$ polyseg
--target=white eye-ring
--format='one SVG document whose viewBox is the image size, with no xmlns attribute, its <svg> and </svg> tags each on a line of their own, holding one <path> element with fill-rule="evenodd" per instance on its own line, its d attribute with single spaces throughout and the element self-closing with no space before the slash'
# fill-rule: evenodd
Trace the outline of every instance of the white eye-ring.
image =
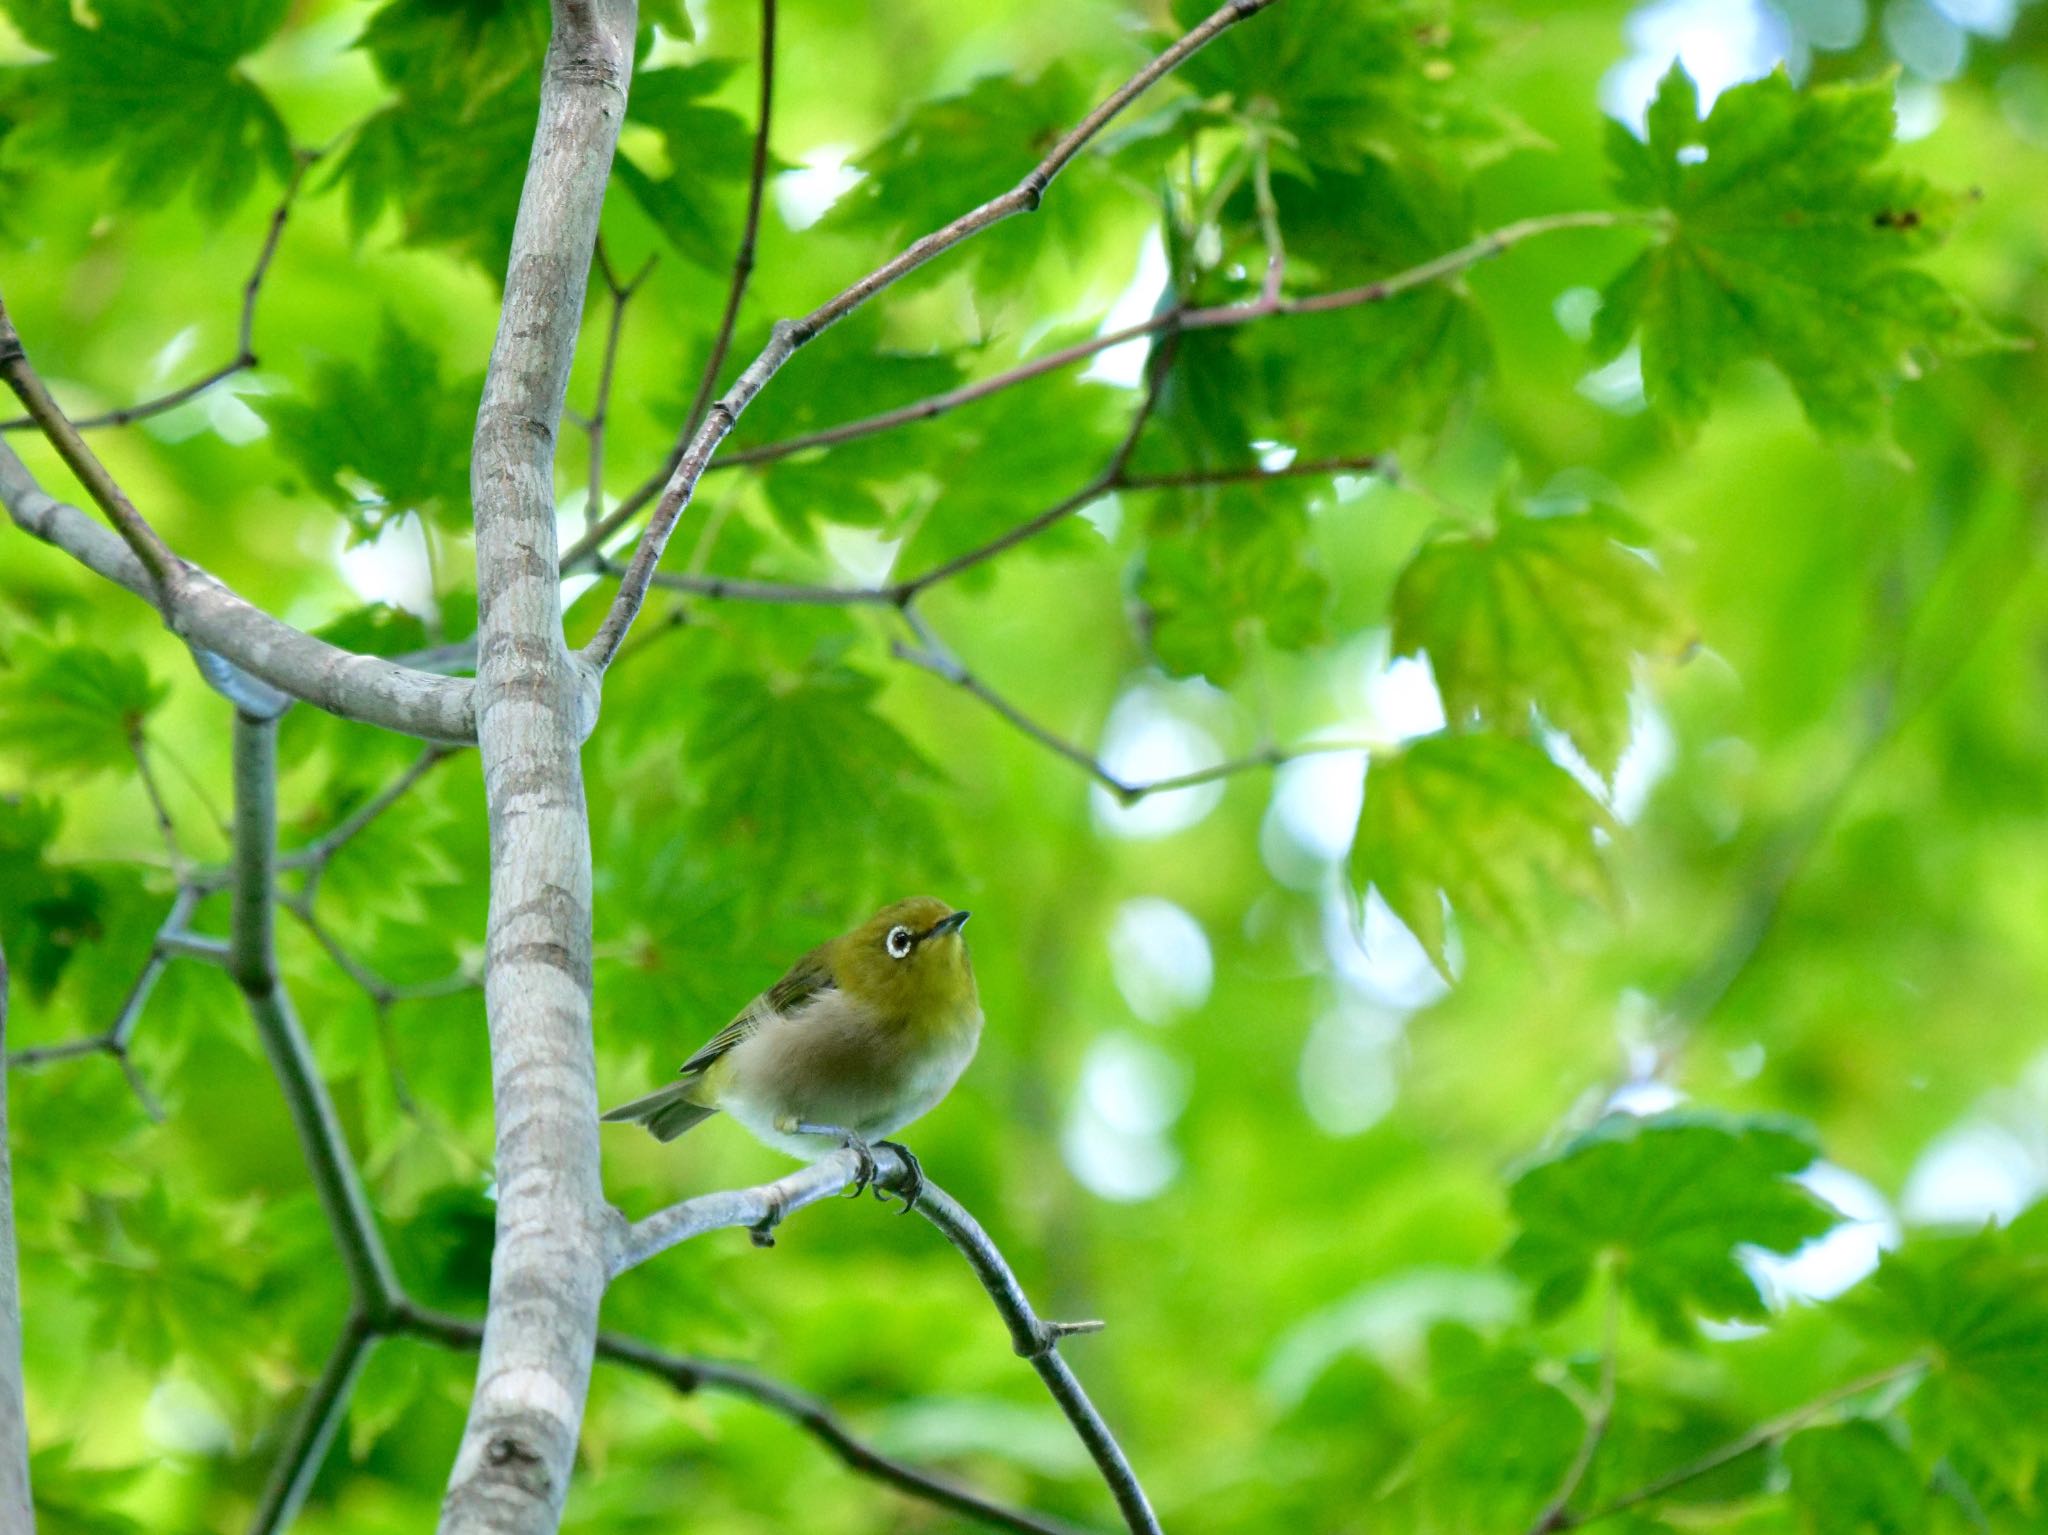
<svg viewBox="0 0 2048 1535">
<path fill-rule="evenodd" d="M 886 936 L 885 946 L 890 956 L 899 960 L 908 957 L 914 946 L 914 939 L 909 929 L 900 924 L 891 928 Z"/>
</svg>

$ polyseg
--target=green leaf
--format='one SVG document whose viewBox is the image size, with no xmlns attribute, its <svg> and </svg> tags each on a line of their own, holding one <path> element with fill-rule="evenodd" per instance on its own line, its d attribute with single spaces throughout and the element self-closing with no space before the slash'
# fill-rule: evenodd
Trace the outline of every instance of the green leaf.
<svg viewBox="0 0 2048 1535">
<path fill-rule="evenodd" d="M 1330 584 L 1315 562 L 1301 480 L 1250 487 L 1237 485 L 1155 493 L 1169 502 L 1146 542 L 1135 584 L 1142 629 L 1153 656 L 1173 676 L 1201 675 L 1222 686 L 1235 679 L 1259 637 L 1283 650 L 1303 650 L 1326 640 Z"/>
<path fill-rule="evenodd" d="M 917 103 L 888 135 L 851 163 L 864 177 L 836 203 L 821 225 L 825 230 L 870 232 L 891 246 L 932 231 L 1016 184 L 1052 144 L 1086 113 L 1093 103 L 1079 81 L 1066 69 L 1055 65 L 1030 81 L 999 74 L 984 75 L 959 93 Z M 1013 228 L 992 230 L 961 247 L 948 261 L 981 272 L 983 289 L 995 294 L 1011 288 L 1053 249 L 1082 254 L 1097 227 L 1090 193 L 1104 191 L 1110 182 L 1097 156 L 1086 156 L 1062 174 L 1057 193 L 1047 195 L 1034 218 Z"/>
<path fill-rule="evenodd" d="M 1435 1422 L 1414 1451 L 1418 1493 L 1431 1518 L 1425 1527 L 1444 1530 L 1518 1530 L 1527 1526 L 1559 1483 L 1584 1433 L 1584 1415 L 1555 1381 L 1553 1367 L 1523 1344 L 1487 1341 L 1464 1324 L 1446 1323 L 1432 1329 L 1429 1336 L 1430 1375 L 1436 1399 Z"/>
<path fill-rule="evenodd" d="M 1993 1228 L 1969 1238 L 1918 1238 L 1884 1257 L 1876 1273 L 1844 1303 L 1852 1319 L 1864 1331 L 1891 1344 L 1925 1354 L 1933 1362 L 1908 1404 L 1916 1445 L 1928 1454 L 1961 1453 L 1981 1463 L 2016 1492 L 2027 1484 L 2048 1452 L 2048 1252 L 2023 1250 L 2010 1233 Z"/>
<path fill-rule="evenodd" d="M 659 176 L 636 161 L 628 143 L 614 161 L 614 175 L 682 256 L 712 271 L 728 272 L 734 259 L 739 221 L 718 183 L 744 183 L 751 165 L 753 129 L 733 112 L 705 105 L 702 99 L 717 89 L 736 67 L 727 60 L 705 60 L 684 68 L 663 69 L 638 76 L 628 101 L 629 120 L 657 129 L 664 143 L 669 168 Z"/>
<path fill-rule="evenodd" d="M 263 45 L 286 17 L 288 0 L 225 0 L 211 4 L 163 4 L 153 0 L 100 0 L 88 9 L 65 0 L 7 0 L 5 9 L 28 42 L 52 56 L 46 62 L 7 70 L 0 77 L 0 113 L 19 121 L 8 142 L 11 155 L 114 163 L 114 194 L 125 206 L 161 206 L 190 186 L 202 207 L 216 219 L 242 202 L 265 164 L 280 180 L 292 172 L 292 155 L 285 124 L 264 94 L 238 70 L 237 62 Z"/>
<path fill-rule="evenodd" d="M 1532 710 L 1567 737 L 1598 773 L 1611 777 L 1629 737 L 1629 692 L 1636 656 L 1673 649 L 1681 635 L 1662 574 L 1648 559 L 1623 543 L 1615 520 L 1593 511 L 1537 516 L 1505 500 L 1495 527 L 1479 532 L 1449 531 L 1424 546 L 1398 578 L 1392 602 L 1392 650 L 1397 657 L 1426 653 L 1448 717 L 1454 726 L 1478 723 L 1512 734 L 1527 730 Z"/>
<path fill-rule="evenodd" d="M 469 527 L 469 458 L 479 384 L 445 385 L 434 350 L 389 315 L 374 365 L 367 369 L 351 361 L 329 359 L 318 364 L 304 399 L 258 398 L 250 402 L 272 426 L 278 448 L 306 475 L 308 488 L 344 514 L 356 541 L 372 541 L 390 524 L 413 512 L 458 531 Z"/>
<path fill-rule="evenodd" d="M 61 806 L 54 801 L 0 798 L 0 927 L 15 974 L 25 982 L 29 996 L 38 1002 L 46 1001 L 75 955 L 104 931 L 105 892 L 99 881 L 78 868 L 50 865 L 45 858 L 61 822 Z"/>
<path fill-rule="evenodd" d="M 1791 1498 L 1800 1511 L 1804 1528 L 1816 1535 L 1915 1535 L 1929 1526 L 1925 1480 L 1911 1457 L 1879 1423 L 1862 1418 L 1840 1424 L 1802 1430 L 1786 1441 L 1781 1452 L 1790 1477 Z"/>
<path fill-rule="evenodd" d="M 539 73 L 549 28 L 547 7 L 536 0 L 398 0 L 377 12 L 358 41 L 399 98 L 358 128 L 330 183 L 345 184 L 351 229 L 360 239 L 389 205 L 401 210 L 406 244 L 448 246 L 473 259 L 495 280 L 503 275 L 538 108 Z"/>
<path fill-rule="evenodd" d="M 144 662 L 132 655 L 117 655 L 86 644 L 49 645 L 24 637 L 12 667 L 0 680 L 0 744 L 18 749 L 38 770 L 83 774 L 133 767 L 131 744 L 169 691 L 152 681 Z"/>
<path fill-rule="evenodd" d="M 1661 1333 L 1675 1341 L 1689 1337 L 1687 1315 L 1759 1321 L 1770 1315 L 1762 1294 L 1737 1257 L 1737 1247 L 1753 1246 L 1784 1255 L 1833 1227 L 1838 1213 L 1791 1177 L 1813 1164 L 1818 1150 L 1805 1131 L 1785 1121 L 1677 1112 L 1647 1118 L 1613 1115 L 1520 1173 L 1510 1189 L 1511 1211 L 1520 1228 L 1505 1257 L 1506 1266 L 1531 1286 L 1538 1319 L 1555 1317 L 1577 1302 L 1602 1264 L 1612 1264 L 1616 1283 Z"/>
<path fill-rule="evenodd" d="M 1525 944 L 1539 940 L 1558 896 L 1604 900 L 1609 888 L 1595 833 L 1610 829 L 1609 815 L 1579 782 L 1530 742 L 1487 733 L 1440 733 L 1413 742 L 1397 753 L 1375 754 L 1368 767 L 1363 809 L 1350 860 L 1351 879 L 1360 893 L 1375 887 L 1448 979 L 1444 903 L 1475 925 L 1497 928 Z"/>
<path fill-rule="evenodd" d="M 697 750 L 706 794 L 699 814 L 707 838 L 743 841 L 765 889 L 800 888 L 814 881 L 831 881 L 835 890 L 884 864 L 899 870 L 935 856 L 925 795 L 941 776 L 908 740 L 872 708 L 877 685 L 870 676 L 821 660 L 794 677 L 731 673 L 709 682 L 701 701 Z"/>
<path fill-rule="evenodd" d="M 1352 0 L 1290 0 L 1224 32 L 1181 66 L 1176 74 L 1201 97 L 1227 99 L 1244 119 L 1276 122 L 1285 142 L 1312 168 L 1354 170 L 1365 157 L 1483 157 L 1509 145 L 1516 125 L 1473 85 L 1484 42 L 1472 29 L 1449 19 L 1451 9 L 1433 0 L 1394 0 L 1365 6 Z M 1183 31 L 1215 10 L 1210 0 L 1176 0 L 1173 16 Z"/>
<path fill-rule="evenodd" d="M 372 603 L 350 610 L 312 633 L 338 648 L 361 654 L 389 657 L 424 649 L 428 640 L 425 624 L 416 613 L 384 603 Z"/>
<path fill-rule="evenodd" d="M 1637 206 L 1668 211 L 1671 220 L 1650 249 L 1608 285 L 1594 330 L 1595 345 L 1611 357 L 1640 331 L 1645 388 L 1651 402 L 1685 425 L 1704 418 L 1714 386 L 1736 360 L 1766 359 L 1785 375 L 1817 429 L 1835 438 L 1869 436 L 1882 422 L 1885 400 L 1915 350 L 1958 351 L 1984 346 L 1990 335 L 1932 276 L 1908 263 L 1938 241 L 1953 221 L 1955 200 L 1911 176 L 1878 169 L 1893 142 L 1893 87 L 1889 79 L 1797 92 L 1782 73 L 1727 90 L 1702 123 L 1693 83 L 1674 65 L 1649 113 L 1647 143 L 1612 123 L 1607 136 L 1619 194 Z"/>
<path fill-rule="evenodd" d="M 54 1442 L 34 1451 L 28 1468 L 39 1535 L 145 1535 L 146 1526 L 111 1506 L 133 1489 L 147 1472 L 147 1466 L 112 1467 L 82 1466 L 74 1463 L 75 1445 Z"/>
</svg>

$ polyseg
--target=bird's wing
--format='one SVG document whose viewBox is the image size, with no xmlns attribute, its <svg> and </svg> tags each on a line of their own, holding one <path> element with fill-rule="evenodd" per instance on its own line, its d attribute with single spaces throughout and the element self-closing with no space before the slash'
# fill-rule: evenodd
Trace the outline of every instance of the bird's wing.
<svg viewBox="0 0 2048 1535">
<path fill-rule="evenodd" d="M 834 986 L 827 952 L 822 946 L 805 955 L 774 985 L 750 1003 L 741 1013 L 689 1057 L 679 1070 L 684 1075 L 705 1070 L 756 1030 L 767 1016 L 791 1013 Z"/>
</svg>

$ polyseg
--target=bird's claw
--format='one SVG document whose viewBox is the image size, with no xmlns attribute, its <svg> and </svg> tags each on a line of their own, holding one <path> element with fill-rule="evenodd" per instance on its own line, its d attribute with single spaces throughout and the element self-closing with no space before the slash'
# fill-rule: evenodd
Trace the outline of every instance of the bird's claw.
<svg viewBox="0 0 2048 1535">
<path fill-rule="evenodd" d="M 876 1148 L 893 1151 L 905 1166 L 905 1177 L 903 1186 L 895 1191 L 903 1200 L 902 1214 L 910 1213 L 924 1189 L 926 1180 L 919 1160 L 906 1146 L 899 1142 L 884 1140 L 875 1143 Z M 889 1191 L 877 1186 L 875 1190 L 878 1199 L 886 1203 Z"/>
<path fill-rule="evenodd" d="M 848 1196 L 856 1199 L 875 1183 L 879 1170 L 871 1147 L 865 1140 L 849 1132 L 842 1137 L 842 1148 L 853 1151 L 856 1156 L 856 1175 L 846 1191 Z"/>
<path fill-rule="evenodd" d="M 775 1229 L 783 1218 L 785 1212 L 780 1198 L 771 1196 L 768 1201 L 768 1207 L 762 1218 L 748 1229 L 753 1244 L 761 1249 L 776 1246 Z"/>
</svg>

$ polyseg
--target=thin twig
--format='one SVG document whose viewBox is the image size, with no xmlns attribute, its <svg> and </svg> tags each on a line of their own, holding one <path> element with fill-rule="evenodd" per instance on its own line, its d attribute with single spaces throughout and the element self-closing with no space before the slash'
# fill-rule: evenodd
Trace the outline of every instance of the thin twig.
<svg viewBox="0 0 2048 1535">
<path fill-rule="evenodd" d="M 150 765 L 147 746 L 139 725 L 131 725 L 127 732 L 127 744 L 152 811 L 159 835 L 165 847 L 173 871 L 182 884 L 190 865 L 182 849 L 160 785 Z"/>
<path fill-rule="evenodd" d="M 618 281 L 600 238 L 595 247 L 596 265 L 611 297 L 610 313 L 592 412 L 583 424 L 588 440 L 588 482 L 585 515 L 586 530 L 594 527 L 603 515 L 604 443 L 611 394 L 626 307 L 655 266 L 655 257 L 651 254 L 631 280 L 623 284 Z"/>
<path fill-rule="evenodd" d="M 1915 1358 L 1853 1380 L 1766 1421 L 1690 1463 L 1618 1497 L 1582 1517 L 1564 1513 L 1547 1528 L 1556 1531 L 1582 1528 L 1671 1492 L 1789 1434 L 1841 1402 L 1923 1371 L 1928 1361 Z"/>
<path fill-rule="evenodd" d="M 130 1048 L 145 1007 L 170 957 L 192 957 L 225 964 L 225 948 L 216 941 L 188 933 L 186 926 L 199 901 L 201 891 L 195 883 L 181 883 L 159 927 L 150 950 L 115 1015 L 105 1029 L 90 1036 L 8 1052 L 6 1066 L 30 1068 L 93 1054 L 106 1054 L 114 1060 L 146 1113 L 159 1123 L 165 1118 L 163 1108 L 134 1065 Z"/>
<path fill-rule="evenodd" d="M 596 1356 L 662 1380 L 683 1396 L 707 1389 L 747 1399 L 789 1420 L 818 1440 L 852 1470 L 892 1485 L 903 1492 L 995 1527 L 1033 1535 L 1082 1535 L 1076 1527 L 1054 1519 L 1000 1504 L 879 1451 L 857 1437 L 821 1400 L 739 1365 L 673 1354 L 626 1335 L 601 1331 L 596 1342 Z M 483 1324 L 407 1303 L 402 1309 L 398 1329 L 455 1349 L 473 1349 L 480 1343 Z"/>
<path fill-rule="evenodd" d="M 1050 152 L 1014 187 L 919 240 L 799 320 L 777 322 L 768 345 L 710 409 L 669 478 L 597 633 L 585 648 L 583 657 L 601 670 L 611 663 L 646 598 L 651 578 L 677 522 L 714 452 L 752 399 L 797 350 L 903 276 L 982 231 L 1018 213 L 1036 209 L 1052 180 L 1114 116 L 1172 69 L 1216 35 L 1270 5 L 1275 0 L 1232 0 L 1159 54 L 1056 143 Z"/>
<path fill-rule="evenodd" d="M 1290 746 L 1271 746 L 1183 773 L 1147 780 L 1127 780 L 1111 771 L 1099 757 L 1043 725 L 985 683 L 948 652 L 896 642 L 891 647 L 895 658 L 933 673 L 978 699 L 1023 733 L 1078 766 L 1126 806 L 1153 795 L 1201 786 L 1253 770 L 1277 767 L 1291 761 L 1313 756 L 1381 750 L 1387 743 L 1356 739 L 1309 741 Z"/>
<path fill-rule="evenodd" d="M 1278 219 L 1277 205 L 1271 185 L 1269 143 L 1262 135 L 1256 143 L 1253 167 L 1254 202 L 1266 256 L 1259 302 L 1278 310 L 1285 265 L 1285 247 Z"/>
<path fill-rule="evenodd" d="M 243 286 L 235 355 L 206 373 L 163 394 L 126 407 L 73 419 L 72 425 L 80 431 L 127 425 L 165 412 L 203 394 L 228 379 L 259 365 L 254 348 L 254 328 L 259 299 L 292 207 L 308 169 L 320 158 L 317 151 L 297 151 L 293 168 L 280 201 L 270 217 L 256 261 Z M 38 424 L 32 415 L 0 421 L 0 431 L 25 430 Z"/>
<path fill-rule="evenodd" d="M 1583 1483 L 1594 1458 L 1609 1429 L 1615 1404 L 1621 1288 L 1611 1267 L 1602 1270 L 1606 1290 L 1599 1378 L 1592 1401 L 1586 1406 L 1584 1427 L 1579 1445 L 1554 1494 L 1530 1526 L 1528 1535 L 1548 1535 L 1567 1526 L 1570 1520 L 1568 1505 Z"/>
<path fill-rule="evenodd" d="M 280 869 L 299 870 L 321 870 L 345 846 L 409 792 L 438 764 L 454 754 L 454 748 L 429 744 L 404 771 L 320 837 L 280 857 L 277 862 Z"/>
</svg>

